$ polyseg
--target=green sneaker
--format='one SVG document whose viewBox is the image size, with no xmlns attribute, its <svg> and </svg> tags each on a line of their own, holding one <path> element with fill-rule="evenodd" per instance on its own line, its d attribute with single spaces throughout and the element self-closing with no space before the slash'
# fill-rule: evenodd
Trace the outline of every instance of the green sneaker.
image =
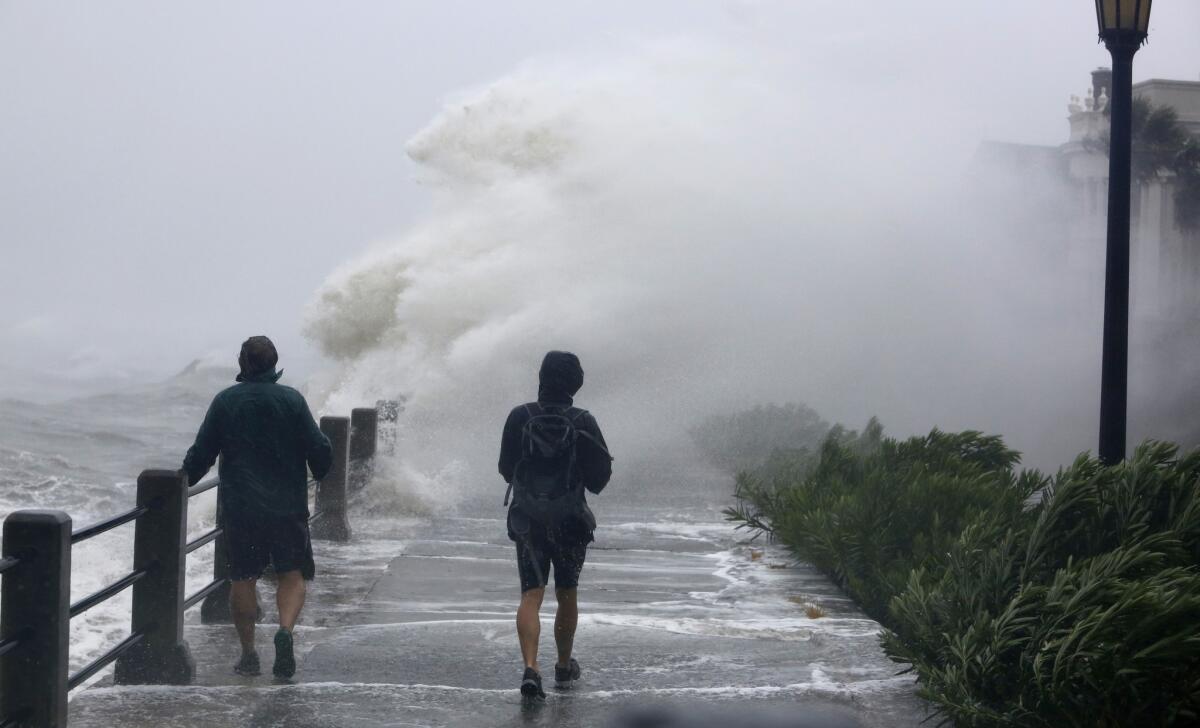
<svg viewBox="0 0 1200 728">
<path fill-rule="evenodd" d="M 295 674 L 296 666 L 293 648 L 294 646 L 292 633 L 280 627 L 275 635 L 274 642 L 276 653 L 273 669 L 273 673 L 276 677 L 285 678 L 290 678 Z"/>
<path fill-rule="evenodd" d="M 260 674 L 260 660 L 259 655 L 254 651 L 243 653 L 239 661 L 233 668 L 235 673 L 244 676 L 256 676 Z"/>
</svg>

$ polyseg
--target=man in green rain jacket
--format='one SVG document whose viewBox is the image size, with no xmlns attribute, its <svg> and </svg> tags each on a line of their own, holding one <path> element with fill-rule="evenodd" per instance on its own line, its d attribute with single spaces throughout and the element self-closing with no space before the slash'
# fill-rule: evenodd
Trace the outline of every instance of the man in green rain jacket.
<svg viewBox="0 0 1200 728">
<path fill-rule="evenodd" d="M 321 433 L 303 396 L 296 389 L 276 383 L 282 374 L 275 369 L 279 357 L 273 344 L 266 336 L 254 336 L 243 343 L 239 357 L 239 383 L 220 392 L 214 399 L 182 466 L 192 485 L 200 481 L 220 455 L 218 492 L 232 582 L 230 596 L 231 612 L 242 645 L 242 655 L 234 670 L 240 674 L 257 675 L 261 668 L 254 641 L 258 609 L 256 583 L 269 564 L 278 576 L 277 599 L 280 626 L 274 640 L 276 651 L 273 673 L 278 677 L 289 678 L 296 672 L 292 631 L 305 600 L 306 582 L 316 575 L 308 529 L 307 470 L 317 479 L 324 478 L 332 463 L 331 442 Z"/>
</svg>

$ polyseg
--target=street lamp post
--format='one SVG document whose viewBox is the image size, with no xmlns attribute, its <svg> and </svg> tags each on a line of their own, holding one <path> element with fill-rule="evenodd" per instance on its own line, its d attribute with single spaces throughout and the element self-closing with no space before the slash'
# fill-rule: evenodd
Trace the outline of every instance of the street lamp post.
<svg viewBox="0 0 1200 728">
<path fill-rule="evenodd" d="M 1130 242 L 1132 63 L 1134 54 L 1146 39 L 1152 0 L 1096 0 L 1099 35 L 1112 56 L 1113 72 L 1109 106 L 1111 123 L 1109 161 L 1109 187 L 1100 420 L 1099 455 L 1105 464 L 1117 464 L 1125 457 L 1128 377 L 1129 284 Z"/>
</svg>

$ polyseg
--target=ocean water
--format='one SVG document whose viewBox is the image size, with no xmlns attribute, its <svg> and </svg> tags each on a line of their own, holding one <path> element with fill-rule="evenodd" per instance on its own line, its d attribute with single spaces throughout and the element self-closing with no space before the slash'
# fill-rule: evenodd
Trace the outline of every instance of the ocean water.
<svg viewBox="0 0 1200 728">
<path fill-rule="evenodd" d="M 49 404 L 10 399 L 0 400 L 0 516 L 5 517 L 14 510 L 33 508 L 63 510 L 71 516 L 76 530 L 134 507 L 137 475 L 144 469 L 178 469 L 214 393 L 233 382 L 234 372 L 226 368 L 193 366 L 171 378 L 105 394 L 65 400 Z M 72 601 L 77 601 L 132 571 L 133 524 L 126 525 L 77 545 L 72 551 Z M 70 670 L 74 672 L 129 635 L 130 589 L 71 620 Z M 215 490 L 194 498 L 189 504 L 189 534 L 198 535 L 214 526 Z M 189 594 L 212 579 L 212 546 L 195 551 L 188 559 L 187 588 Z"/>
</svg>

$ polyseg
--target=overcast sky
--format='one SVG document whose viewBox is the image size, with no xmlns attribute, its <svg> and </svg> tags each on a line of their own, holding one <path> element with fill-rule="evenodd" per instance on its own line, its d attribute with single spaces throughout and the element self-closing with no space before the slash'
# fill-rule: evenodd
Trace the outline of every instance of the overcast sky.
<svg viewBox="0 0 1200 728">
<path fill-rule="evenodd" d="M 554 2 L 90 2 L 0 1 L 0 299 L 1 395 L 24 394 L 53 380 L 167 375 L 199 356 L 234 356 L 241 338 L 262 332 L 276 339 L 286 362 L 304 371 L 316 366 L 316 355 L 300 334 L 305 307 L 329 273 L 372 243 L 395 235 L 421 216 L 427 201 L 403 145 L 437 113 L 449 95 L 499 79 L 527 58 L 603 49 L 632 39 L 689 38 L 735 39 L 741 48 L 784 48 L 797 69 L 796 85 L 817 71 L 858 98 L 878 93 L 962 108 L 951 158 L 965 158 L 971 145 L 986 138 L 1057 145 L 1066 139 L 1066 100 L 1088 87 L 1090 70 L 1109 61 L 1095 39 L 1094 4 L 1088 0 L 941 0 L 907 4 L 890 0 Z M 1134 77 L 1200 80 L 1200 2 L 1161 0 L 1154 5 L 1150 42 L 1136 57 Z"/>
</svg>

